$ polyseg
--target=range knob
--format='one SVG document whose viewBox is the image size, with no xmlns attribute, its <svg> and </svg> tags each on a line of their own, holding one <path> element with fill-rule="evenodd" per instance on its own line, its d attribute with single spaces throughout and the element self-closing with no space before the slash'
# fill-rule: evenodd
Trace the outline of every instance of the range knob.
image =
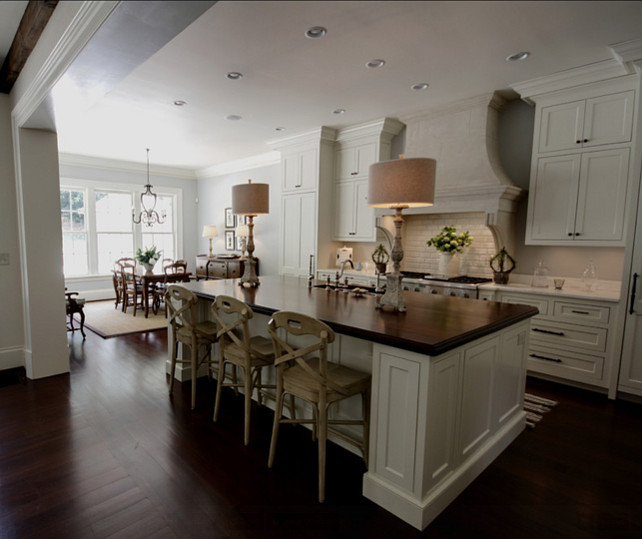
<svg viewBox="0 0 642 539">
<path fill-rule="evenodd" d="M 455 297 L 456 296 L 455 292 L 451 292 L 450 295 L 450 296 Z"/>
</svg>

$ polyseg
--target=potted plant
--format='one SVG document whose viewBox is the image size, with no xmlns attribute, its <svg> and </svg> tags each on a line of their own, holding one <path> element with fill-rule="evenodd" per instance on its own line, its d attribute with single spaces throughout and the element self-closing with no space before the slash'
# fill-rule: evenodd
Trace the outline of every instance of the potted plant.
<svg viewBox="0 0 642 539">
<path fill-rule="evenodd" d="M 383 245 L 384 244 L 379 244 L 377 248 L 373 252 L 371 256 L 376 268 L 377 272 L 381 274 L 385 274 L 386 270 L 386 265 L 390 258 L 389 254 Z"/>
<path fill-rule="evenodd" d="M 510 272 L 516 267 L 515 261 L 508 253 L 504 246 L 490 261 L 490 266 L 494 274 L 494 282 L 498 284 L 507 284 L 508 282 Z"/>
<path fill-rule="evenodd" d="M 142 264 L 145 268 L 147 270 L 147 274 L 151 274 L 155 264 L 161 257 L 162 251 L 158 250 L 156 246 L 146 247 L 144 251 L 138 247 L 136 254 L 136 260 Z"/>
<path fill-rule="evenodd" d="M 430 239 L 426 242 L 428 246 L 434 246 L 441 254 L 439 269 L 439 273 L 448 276 L 454 276 L 459 274 L 459 259 L 457 255 L 463 252 L 465 247 L 470 246 L 474 238 L 467 231 L 463 233 L 457 233 L 455 226 L 444 226 L 441 230 L 439 234 Z"/>
</svg>

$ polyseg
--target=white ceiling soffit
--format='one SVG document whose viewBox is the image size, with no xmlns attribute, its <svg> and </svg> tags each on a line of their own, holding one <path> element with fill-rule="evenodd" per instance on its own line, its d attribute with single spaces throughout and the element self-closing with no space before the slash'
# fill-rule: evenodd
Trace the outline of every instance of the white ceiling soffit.
<svg viewBox="0 0 642 539">
<path fill-rule="evenodd" d="M 385 2 L 355 1 L 333 2 L 307 1 L 220 1 L 126 77 L 81 115 L 61 115 L 58 119 L 59 146 L 63 152 L 131 161 L 145 161 L 145 148 L 151 148 L 150 157 L 154 163 L 197 170 L 268 152 L 270 139 L 306 132 L 321 126 L 341 128 L 383 117 L 399 117 L 498 90 L 509 89 L 511 84 L 613 59 L 608 45 L 642 37 L 642 2 L 517 1 L 461 2 L 405 1 Z M 310 26 L 325 26 L 328 31 L 323 39 L 308 39 L 303 35 Z M 505 62 L 507 55 L 528 50 L 531 56 L 522 62 Z M 370 70 L 365 63 L 376 58 L 385 60 L 385 66 Z M 82 88 L 90 88 L 82 73 L 75 73 L 74 82 Z M 243 78 L 232 82 L 224 76 L 231 71 L 243 72 Z M 427 90 L 411 91 L 411 84 L 428 82 Z M 176 99 L 188 102 L 182 108 L 172 105 Z M 93 83 L 102 81 L 100 74 L 92 72 Z M 240 115 L 241 121 L 226 120 L 229 115 Z M 154 16 L 167 22 L 167 17 L 157 11 Z M 338 108 L 345 109 L 345 114 L 332 114 Z M 136 50 L 129 46 L 118 54 Z"/>
<path fill-rule="evenodd" d="M 122 1 L 75 59 L 70 67 L 55 85 L 52 94 L 26 123 L 24 127 L 56 129 L 59 118 L 72 119 L 83 115 L 90 107 L 103 98 L 121 81 L 135 69 L 151 57 L 213 5 L 215 1 Z"/>
</svg>

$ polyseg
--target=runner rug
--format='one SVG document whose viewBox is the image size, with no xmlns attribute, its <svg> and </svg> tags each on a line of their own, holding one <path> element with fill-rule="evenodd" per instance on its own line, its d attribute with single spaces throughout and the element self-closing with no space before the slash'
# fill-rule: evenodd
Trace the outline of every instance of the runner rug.
<svg viewBox="0 0 642 539">
<path fill-rule="evenodd" d="M 531 428 L 534 428 L 537 423 L 542 420 L 543 414 L 550 411 L 557 403 L 556 401 L 526 393 L 524 396 L 524 409 L 526 412 L 526 425 Z"/>
<path fill-rule="evenodd" d="M 108 301 L 87 302 L 84 307 L 85 319 L 85 327 L 103 338 L 107 338 L 136 333 L 163 329 L 167 327 L 167 320 L 162 309 L 156 315 L 150 310 L 149 317 L 145 318 L 143 309 L 137 309 L 136 316 L 133 316 L 133 307 L 128 307 L 127 312 L 123 313 L 120 307 L 114 309 L 114 300 L 106 300 Z M 76 313 L 74 327 L 79 328 L 79 317 Z"/>
</svg>

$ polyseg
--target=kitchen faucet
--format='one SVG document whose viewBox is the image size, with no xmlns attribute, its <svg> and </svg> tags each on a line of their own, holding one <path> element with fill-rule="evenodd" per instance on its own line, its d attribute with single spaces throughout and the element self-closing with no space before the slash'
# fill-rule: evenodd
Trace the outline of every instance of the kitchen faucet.
<svg viewBox="0 0 642 539">
<path fill-rule="evenodd" d="M 353 260 L 347 259 L 343 261 L 342 261 L 341 265 L 340 272 L 336 272 L 335 279 L 337 285 L 338 287 L 340 279 L 343 275 L 346 263 L 349 263 L 352 268 L 354 269 L 354 265 L 352 261 Z M 347 276 L 346 279 L 347 281 Z"/>
</svg>

